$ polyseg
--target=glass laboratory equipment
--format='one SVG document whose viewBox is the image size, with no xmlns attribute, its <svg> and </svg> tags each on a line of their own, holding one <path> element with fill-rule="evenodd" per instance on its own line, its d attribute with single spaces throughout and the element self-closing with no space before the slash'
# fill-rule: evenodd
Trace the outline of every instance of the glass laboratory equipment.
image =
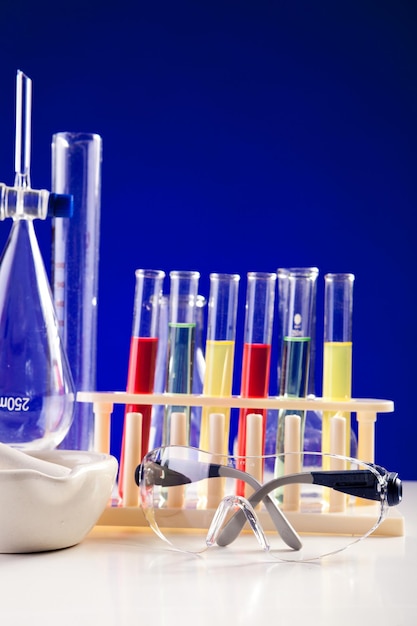
<svg viewBox="0 0 417 626">
<path fill-rule="evenodd" d="M 224 397 L 231 396 L 232 390 L 236 328 L 238 293 L 240 277 L 238 274 L 211 273 L 210 278 L 210 290 L 208 306 L 208 315 L 205 357 L 205 372 L 203 388 L 203 394 L 212 396 Z M 204 450 L 208 450 L 209 442 L 209 417 L 211 413 L 225 414 L 225 427 L 223 447 L 226 454 L 229 446 L 229 435 L 230 409 L 215 407 L 204 407 L 202 413 L 199 447 Z"/>
<path fill-rule="evenodd" d="M 171 393 L 182 393 L 191 394 L 193 389 L 193 378 L 195 351 L 196 313 L 196 304 L 200 274 L 196 271 L 170 271 L 170 278 L 169 316 L 168 333 L 168 363 L 166 383 L 166 392 Z M 181 412 L 186 413 L 187 427 L 187 437 L 189 441 L 190 421 L 190 408 L 179 405 L 166 407 L 165 414 L 163 440 L 169 443 L 171 434 L 171 414 Z"/>
<path fill-rule="evenodd" d="M 247 276 L 247 286 L 243 352 L 241 386 L 240 395 L 245 398 L 255 397 L 262 398 L 268 396 L 270 375 L 271 346 L 274 314 L 275 290 L 277 277 L 275 273 L 249 272 Z M 265 445 L 266 435 L 267 409 L 241 409 L 239 412 L 237 446 L 239 457 L 245 458 L 247 451 L 247 414 L 254 413 L 262 417 L 262 448 L 257 454 L 263 454 Z M 237 495 L 245 496 L 245 484 L 241 481 L 237 482 Z"/>
<path fill-rule="evenodd" d="M 283 352 L 285 330 L 287 327 L 287 317 L 289 305 L 288 293 L 291 273 L 304 271 L 308 273 L 311 271 L 318 275 L 319 271 L 317 267 L 306 267 L 304 268 L 278 268 L 277 273 L 278 295 L 278 345 L 281 346 Z M 307 395 L 315 395 L 315 376 L 316 332 L 316 306 L 317 280 L 315 280 L 312 286 L 312 313 L 311 326 L 310 349 L 310 361 L 307 390 Z M 281 353 L 278 360 L 278 382 L 282 379 L 281 371 L 283 354 Z"/>
<path fill-rule="evenodd" d="M 241 396 L 246 398 L 255 397 L 261 398 L 268 397 L 270 373 L 271 346 L 274 314 L 275 290 L 277 277 L 275 273 L 249 272 L 247 276 L 246 310 L 245 319 L 241 388 Z M 241 409 L 239 414 L 238 433 L 238 456 L 246 456 L 246 417 L 248 413 L 258 413 L 262 415 L 263 421 L 263 444 L 265 443 L 266 425 L 266 409 L 257 410 L 251 409 Z"/>
<path fill-rule="evenodd" d="M 168 295 L 162 295 L 160 301 L 158 332 L 158 347 L 155 366 L 154 393 L 162 393 L 165 391 L 167 371 L 168 335 L 169 299 Z M 149 444 L 149 448 L 152 449 L 163 444 L 164 417 L 165 409 L 164 405 L 153 405 L 151 413 L 151 426 Z"/>
<path fill-rule="evenodd" d="M 285 333 L 288 305 L 288 298 L 289 278 L 290 270 L 286 268 L 278 268 L 277 273 L 278 304 L 278 309 L 277 344 L 280 351 L 278 355 L 277 374 L 278 384 L 282 377 L 282 359 L 283 341 Z"/>
<path fill-rule="evenodd" d="M 32 221 L 36 218 L 44 219 L 49 215 L 71 215 L 71 202 L 69 197 L 31 188 L 30 173 L 31 79 L 19 71 L 17 76 L 15 187 L 1 186 L 1 201 L 0 218 L 11 217 L 14 222 L 0 261 L 0 441 L 19 448 L 43 449 L 56 447 L 66 435 L 71 424 L 75 400 L 73 380 L 65 351 L 61 339 L 49 284 Z"/>
<path fill-rule="evenodd" d="M 323 377 L 323 387 L 322 394 L 324 398 L 335 400 L 349 400 L 351 396 L 352 354 L 352 324 L 354 275 L 349 273 L 325 274 L 324 325 Z M 332 414 L 324 411 L 322 429 L 322 452 L 330 452 L 330 421 Z M 346 454 L 350 454 L 351 436 L 351 422 L 349 413 L 338 413 L 338 417 L 344 417 L 346 424 Z"/>
<path fill-rule="evenodd" d="M 204 337 L 205 327 L 205 315 L 207 304 L 206 298 L 199 294 L 196 301 L 196 322 L 195 345 L 195 354 L 193 370 L 192 393 L 197 395 L 201 394 L 203 390 L 205 371 Z M 191 407 L 190 426 L 190 445 L 197 447 L 199 445 L 202 409 L 201 407 Z"/>
<path fill-rule="evenodd" d="M 135 273 L 136 281 L 132 332 L 130 346 L 127 385 L 126 392 L 131 393 L 139 393 L 144 394 L 153 393 L 154 389 L 158 340 L 159 313 L 165 272 L 158 270 L 148 270 L 138 269 Z M 125 431 L 126 423 L 126 414 L 130 412 L 137 412 L 142 414 L 142 432 L 141 459 L 149 451 L 149 444 L 151 421 L 152 405 L 126 405 L 125 412 L 125 421 L 123 430 L 119 477 L 119 488 L 120 496 L 123 483 Z"/>
<path fill-rule="evenodd" d="M 308 396 L 308 389 L 313 312 L 313 305 L 315 301 L 315 290 L 318 273 L 317 268 L 291 268 L 288 275 L 287 302 L 284 308 L 281 368 L 281 374 L 279 390 L 279 396 L 300 398 Z M 290 412 L 283 410 L 278 413 L 277 445 L 277 454 L 282 454 L 284 451 L 286 415 Z M 291 414 L 299 415 L 301 420 L 299 450 L 303 450 L 304 445 L 305 411 L 291 411 Z"/>
<path fill-rule="evenodd" d="M 278 297 L 278 306 L 277 345 L 281 347 L 281 352 L 278 356 L 277 376 L 278 382 L 282 380 L 282 362 L 285 330 L 287 327 L 287 316 L 289 304 L 288 295 L 290 273 L 296 270 L 301 270 L 317 272 L 318 276 L 319 270 L 315 267 L 308 267 L 306 268 L 278 268 L 277 273 Z M 316 309 L 317 279 L 312 286 L 312 311 L 309 366 L 307 389 L 307 395 L 312 397 L 316 395 L 315 384 L 316 338 Z M 321 412 L 310 410 L 306 414 L 304 432 L 304 445 L 305 449 L 313 451 L 320 451 L 321 447 Z M 277 425 L 276 412 L 272 411 L 268 417 L 268 432 L 267 443 L 270 448 L 264 451 L 270 453 L 275 452 L 276 430 Z"/>
<path fill-rule="evenodd" d="M 54 218 L 52 234 L 52 286 L 55 305 L 62 337 L 74 380 L 76 391 L 94 391 L 96 387 L 97 320 L 100 223 L 100 204 L 102 141 L 100 136 L 96 134 L 61 132 L 52 136 L 52 187 L 55 192 L 73 195 L 74 208 L 72 218 Z M 69 449 L 86 450 L 91 449 L 93 442 L 93 405 L 77 402 L 74 413 L 74 419 L 69 432 L 59 447 Z"/>
<path fill-rule="evenodd" d="M 203 343 L 203 339 L 205 324 L 205 311 L 207 303 L 206 298 L 201 295 L 197 295 L 196 306 L 195 355 L 193 364 L 192 385 L 192 394 L 202 394 L 205 366 Z M 154 390 L 156 394 L 165 392 L 168 342 L 168 324 L 169 296 L 164 294 L 161 298 L 158 337 L 158 350 L 156 362 L 155 383 Z M 164 407 L 160 405 L 153 405 L 151 422 L 150 449 L 162 445 L 164 420 Z M 191 407 L 190 422 L 190 446 L 198 446 L 200 433 L 201 413 L 201 407 Z"/>
</svg>

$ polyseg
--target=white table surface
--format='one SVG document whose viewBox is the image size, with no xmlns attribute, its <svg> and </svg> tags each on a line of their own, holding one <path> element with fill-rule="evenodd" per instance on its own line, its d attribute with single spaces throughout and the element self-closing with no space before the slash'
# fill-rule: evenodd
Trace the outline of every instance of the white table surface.
<svg viewBox="0 0 417 626">
<path fill-rule="evenodd" d="M 228 548 L 209 551 L 199 558 L 172 551 L 150 531 L 122 528 L 96 527 L 80 545 L 68 549 L 49 553 L 18 555 L 0 555 L 0 625 L 5 626 L 128 625 L 135 624 L 181 626 L 192 624 L 270 624 L 351 626 L 368 625 L 416 625 L 417 620 L 417 482 L 404 483 L 404 497 L 400 509 L 405 519 L 406 537 L 370 538 L 335 556 L 309 564 L 266 562 L 261 551 L 257 562 L 250 561 L 242 551 Z"/>
</svg>

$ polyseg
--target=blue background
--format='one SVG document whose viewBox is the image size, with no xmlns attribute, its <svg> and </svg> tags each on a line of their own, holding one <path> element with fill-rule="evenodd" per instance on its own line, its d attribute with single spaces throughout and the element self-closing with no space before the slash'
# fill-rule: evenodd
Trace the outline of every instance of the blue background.
<svg viewBox="0 0 417 626">
<path fill-rule="evenodd" d="M 133 305 L 135 268 L 198 269 L 201 273 L 200 293 L 207 296 L 210 271 L 241 273 L 238 338 L 242 339 L 246 271 L 274 271 L 279 267 L 315 265 L 319 267 L 317 344 L 322 334 L 323 275 L 327 272 L 355 273 L 353 335 L 353 396 L 393 399 L 396 413 L 380 415 L 376 429 L 377 461 L 417 480 L 416 359 L 416 164 L 416 3 L 411 1 L 331 1 L 175 2 L 103 1 L 40 2 L 2 0 L 0 11 L 0 180 L 13 183 L 15 73 L 20 68 L 33 79 L 32 185 L 50 188 L 50 142 L 54 131 L 98 132 L 103 138 L 102 201 L 99 312 L 98 389 L 121 390 L 125 387 Z M 37 232 L 48 266 L 50 251 L 50 223 L 37 223 Z M 0 223 L 0 245 L 4 245 L 11 223 Z M 237 349 L 235 391 L 239 389 L 238 369 L 242 352 Z M 319 353 L 317 364 L 317 393 L 321 392 Z M 273 369 L 270 392 L 277 392 Z"/>
</svg>

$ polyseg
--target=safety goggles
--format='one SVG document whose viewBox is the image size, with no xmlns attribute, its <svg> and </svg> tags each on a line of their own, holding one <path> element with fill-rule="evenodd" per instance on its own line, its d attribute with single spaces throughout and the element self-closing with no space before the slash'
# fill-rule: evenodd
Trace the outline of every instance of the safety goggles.
<svg viewBox="0 0 417 626">
<path fill-rule="evenodd" d="M 246 541 L 244 549 L 262 548 L 272 558 L 287 561 L 308 561 L 336 553 L 374 533 L 384 520 L 389 507 L 400 503 L 402 495 L 402 486 L 398 474 L 388 472 L 381 467 L 345 457 L 315 453 L 292 453 L 259 457 L 224 456 L 185 446 L 166 446 L 150 451 L 136 471 L 136 482 L 140 489 L 140 501 L 148 523 L 157 535 L 173 547 L 186 552 L 200 553 L 212 546 L 226 547 L 237 540 Z M 255 536 L 259 545 L 251 546 L 250 536 Z"/>
</svg>

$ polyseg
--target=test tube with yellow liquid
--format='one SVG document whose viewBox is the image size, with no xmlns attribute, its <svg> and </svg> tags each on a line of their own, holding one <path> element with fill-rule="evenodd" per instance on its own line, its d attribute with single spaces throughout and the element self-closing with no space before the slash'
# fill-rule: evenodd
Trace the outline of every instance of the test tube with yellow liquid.
<svg viewBox="0 0 417 626">
<path fill-rule="evenodd" d="M 352 319 L 354 274 L 326 274 L 324 278 L 325 282 L 324 321 L 323 374 L 323 387 L 322 394 L 324 399 L 342 401 L 351 399 L 352 361 Z M 331 452 L 330 423 L 333 413 L 327 411 L 322 414 L 322 452 L 327 453 Z M 351 426 L 350 413 L 338 413 L 346 421 L 346 456 L 350 456 Z"/>
<path fill-rule="evenodd" d="M 225 274 L 211 273 L 210 278 L 210 292 L 208 306 L 208 315 L 205 357 L 206 362 L 203 389 L 203 394 L 220 397 L 229 397 L 232 392 L 237 310 L 238 292 L 240 278 L 239 274 Z M 214 413 L 221 413 L 225 414 L 224 431 L 223 454 L 227 454 L 228 450 L 230 415 L 230 409 L 215 406 L 211 407 L 204 407 L 202 413 L 200 435 L 200 449 L 209 450 L 209 414 Z"/>
</svg>

